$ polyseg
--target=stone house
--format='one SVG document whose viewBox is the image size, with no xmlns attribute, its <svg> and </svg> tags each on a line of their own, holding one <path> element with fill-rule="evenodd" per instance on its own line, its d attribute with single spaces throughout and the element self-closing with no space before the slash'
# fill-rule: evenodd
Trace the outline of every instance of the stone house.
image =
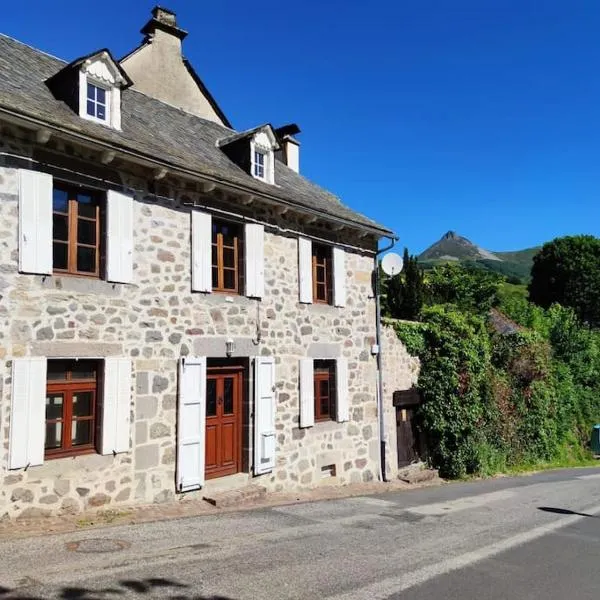
<svg viewBox="0 0 600 600">
<path fill-rule="evenodd" d="M 179 495 L 258 484 L 268 490 L 289 490 L 329 483 L 368 481 L 380 476 L 381 441 L 389 440 L 384 454 L 389 476 L 394 476 L 395 436 L 390 393 L 413 384 L 418 366 L 392 334 L 376 340 L 376 304 L 372 284 L 378 241 L 394 233 L 344 206 L 341 201 L 299 174 L 298 127 L 265 124 L 244 132 L 236 132 L 182 53 L 183 32 L 170 11 L 156 7 L 144 28 L 142 45 L 118 62 L 106 48 L 68 63 L 0 34 L 0 515 L 25 516 L 75 512 L 92 507 L 168 501 Z M 378 342 L 388 346 L 394 361 L 385 378 L 385 431 L 379 431 L 377 406 Z"/>
</svg>

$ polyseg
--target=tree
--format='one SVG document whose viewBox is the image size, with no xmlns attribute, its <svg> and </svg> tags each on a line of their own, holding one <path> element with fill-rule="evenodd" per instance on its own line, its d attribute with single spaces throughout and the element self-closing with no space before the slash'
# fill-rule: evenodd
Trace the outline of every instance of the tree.
<svg viewBox="0 0 600 600">
<path fill-rule="evenodd" d="M 593 327 L 600 327 L 600 244 L 600 239 L 587 235 L 561 237 L 545 244 L 534 259 L 529 287 L 529 300 L 546 309 L 555 303 L 572 308 L 582 321 Z"/>
<path fill-rule="evenodd" d="M 411 256 L 405 247 L 404 254 L 404 265 L 402 273 L 390 278 L 387 285 L 387 307 L 391 317 L 410 320 L 418 320 L 423 302 L 423 276 L 416 256 Z"/>
</svg>

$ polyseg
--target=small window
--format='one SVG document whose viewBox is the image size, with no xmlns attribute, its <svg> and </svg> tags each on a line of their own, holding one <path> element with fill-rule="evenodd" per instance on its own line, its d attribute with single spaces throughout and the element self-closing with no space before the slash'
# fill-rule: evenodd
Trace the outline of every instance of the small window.
<svg viewBox="0 0 600 600">
<path fill-rule="evenodd" d="M 54 272 L 94 277 L 99 277 L 100 273 L 100 199 L 96 193 L 79 188 L 56 184 L 53 190 L 53 268 Z"/>
<path fill-rule="evenodd" d="M 109 92 L 103 88 L 88 82 L 87 85 L 87 103 L 86 110 L 88 115 L 96 119 L 103 121 L 107 121 L 107 96 Z"/>
<path fill-rule="evenodd" d="M 314 388 L 315 410 L 315 421 L 319 421 L 336 420 L 336 391 L 335 364 L 335 360 L 316 360 L 314 363 Z"/>
<path fill-rule="evenodd" d="M 254 153 L 254 177 L 265 180 L 266 157 L 265 153 L 255 150 Z"/>
<path fill-rule="evenodd" d="M 48 360 L 45 431 L 45 458 L 79 454 L 95 452 L 98 406 L 98 386 L 100 366 L 98 361 L 88 360 Z"/>
<path fill-rule="evenodd" d="M 312 244 L 313 290 L 313 302 L 318 303 L 329 304 L 333 304 L 333 287 L 332 264 L 332 248 L 326 245 Z"/>
<path fill-rule="evenodd" d="M 213 291 L 239 294 L 242 288 L 242 245 L 241 226 L 227 222 L 213 221 L 212 226 L 212 285 Z"/>
</svg>

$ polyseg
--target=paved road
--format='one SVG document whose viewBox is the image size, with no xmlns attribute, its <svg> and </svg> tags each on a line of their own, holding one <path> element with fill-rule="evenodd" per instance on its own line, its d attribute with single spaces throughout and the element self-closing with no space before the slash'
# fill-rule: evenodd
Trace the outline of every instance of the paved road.
<svg viewBox="0 0 600 600">
<path fill-rule="evenodd" d="M 0 600 L 61 598 L 65 599 L 170 598 L 181 600 L 330 599 L 338 600 L 419 599 L 469 600 L 532 599 L 555 600 L 598 598 L 600 586 L 600 469 L 551 472 L 530 477 L 461 484 L 388 494 L 169 521 L 99 529 L 0 543 Z"/>
</svg>

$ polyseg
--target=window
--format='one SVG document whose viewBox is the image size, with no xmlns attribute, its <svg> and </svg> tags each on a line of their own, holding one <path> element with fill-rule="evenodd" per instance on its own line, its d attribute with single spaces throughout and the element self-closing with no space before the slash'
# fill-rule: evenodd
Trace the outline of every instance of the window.
<svg viewBox="0 0 600 600">
<path fill-rule="evenodd" d="M 314 365 L 314 389 L 315 411 L 315 421 L 336 420 L 336 391 L 335 386 L 336 382 L 335 373 L 335 360 L 315 360 Z"/>
<path fill-rule="evenodd" d="M 109 92 L 103 88 L 88 82 L 87 85 L 87 100 L 86 111 L 88 116 L 103 121 L 108 121 L 107 108 L 107 96 Z"/>
<path fill-rule="evenodd" d="M 332 260 L 332 251 L 331 247 L 317 244 L 312 244 L 313 296 L 313 302 L 327 304 L 332 304 L 333 300 Z"/>
<path fill-rule="evenodd" d="M 67 455 L 89 453 L 95 451 L 99 369 L 99 361 L 89 360 L 49 360 L 47 369 L 45 455 L 48 458 Z"/>
<path fill-rule="evenodd" d="M 241 227 L 235 224 L 213 220 L 212 225 L 212 287 L 213 291 L 238 294 L 242 288 L 242 244 Z"/>
<path fill-rule="evenodd" d="M 265 153 L 255 150 L 254 153 L 254 177 L 265 180 Z"/>
<path fill-rule="evenodd" d="M 60 185 L 54 185 L 53 192 L 53 268 L 55 272 L 95 277 L 99 277 L 100 271 L 100 202 L 97 194 L 74 187 Z"/>
</svg>

